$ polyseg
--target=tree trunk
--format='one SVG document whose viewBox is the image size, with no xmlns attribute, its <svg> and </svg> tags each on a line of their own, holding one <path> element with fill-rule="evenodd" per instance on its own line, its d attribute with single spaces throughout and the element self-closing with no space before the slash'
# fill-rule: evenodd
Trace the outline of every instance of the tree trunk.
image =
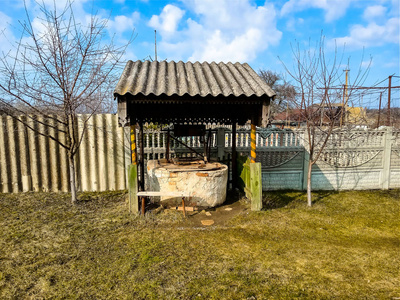
<svg viewBox="0 0 400 300">
<path fill-rule="evenodd" d="M 70 178 L 71 199 L 71 204 L 76 204 L 77 200 L 76 191 L 76 186 L 75 173 L 75 169 L 74 156 L 72 155 L 68 155 L 69 159 Z"/>
<path fill-rule="evenodd" d="M 312 168 L 312 165 L 311 160 L 308 165 L 307 180 L 307 204 L 310 208 L 312 206 L 312 202 L 311 187 Z"/>
</svg>

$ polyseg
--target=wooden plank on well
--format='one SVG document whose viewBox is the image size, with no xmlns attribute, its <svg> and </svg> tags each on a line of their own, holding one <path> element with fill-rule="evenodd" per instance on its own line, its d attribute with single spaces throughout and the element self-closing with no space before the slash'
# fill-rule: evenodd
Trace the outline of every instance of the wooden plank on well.
<svg viewBox="0 0 400 300">
<path fill-rule="evenodd" d="M 261 167 L 261 163 L 250 163 L 250 179 L 251 201 L 251 210 L 256 211 L 260 211 L 262 208 L 262 188 Z"/>
<path fill-rule="evenodd" d="M 137 170 L 137 165 L 135 164 L 130 164 L 128 167 L 128 179 L 129 199 L 129 212 L 131 213 L 135 213 L 139 212 L 139 206 L 137 194 L 138 190 L 137 177 L 138 173 Z"/>
</svg>

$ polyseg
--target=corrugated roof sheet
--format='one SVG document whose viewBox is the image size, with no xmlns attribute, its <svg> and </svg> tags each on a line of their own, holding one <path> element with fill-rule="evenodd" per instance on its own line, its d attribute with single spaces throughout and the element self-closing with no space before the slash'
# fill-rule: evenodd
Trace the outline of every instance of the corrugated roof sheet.
<svg viewBox="0 0 400 300">
<path fill-rule="evenodd" d="M 235 96 L 256 96 L 260 97 L 264 96 L 273 97 L 275 93 L 258 75 L 247 63 L 228 63 L 188 62 L 144 61 L 128 61 L 114 92 L 114 96 L 123 95 L 128 93 L 134 96 L 138 95 L 142 95 L 146 96 L 151 95 L 157 96 L 164 95 L 170 96 L 175 95 L 181 96 L 185 95 L 194 96 Z"/>
</svg>

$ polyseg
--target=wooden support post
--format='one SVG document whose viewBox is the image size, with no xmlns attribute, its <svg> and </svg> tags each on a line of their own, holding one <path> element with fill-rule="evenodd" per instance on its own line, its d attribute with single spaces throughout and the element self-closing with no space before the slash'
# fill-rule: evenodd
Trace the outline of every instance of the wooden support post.
<svg viewBox="0 0 400 300">
<path fill-rule="evenodd" d="M 145 198 L 143 195 L 141 198 L 142 202 L 141 200 L 141 211 L 143 217 L 145 214 Z"/>
<path fill-rule="evenodd" d="M 231 164 L 230 166 L 231 159 L 231 155 L 230 152 L 227 156 L 227 161 L 228 171 L 228 175 L 227 190 L 226 191 L 228 195 L 229 187 L 231 184 L 232 186 L 232 178 L 230 177 L 231 171 Z"/>
<path fill-rule="evenodd" d="M 170 130 L 168 127 L 167 133 L 167 137 L 166 152 L 166 159 L 168 163 L 170 159 Z"/>
<path fill-rule="evenodd" d="M 249 162 L 254 163 L 256 162 L 256 127 L 252 122 L 251 127 L 251 161 Z"/>
<path fill-rule="evenodd" d="M 234 190 L 237 186 L 237 179 L 238 175 L 237 162 L 236 143 L 236 121 L 233 121 L 232 124 L 232 139 L 231 137 L 232 143 L 232 187 Z"/>
<path fill-rule="evenodd" d="M 210 162 L 211 160 L 211 151 L 212 141 L 213 143 L 212 138 L 212 131 L 210 127 L 208 134 L 207 145 L 207 157 Z"/>
<path fill-rule="evenodd" d="M 141 191 L 144 191 L 145 184 L 144 173 L 145 168 L 144 167 L 145 156 L 144 153 L 144 141 L 143 124 L 141 120 L 139 123 L 140 145 L 140 187 Z"/>
<path fill-rule="evenodd" d="M 139 213 L 139 207 L 137 194 L 138 188 L 138 181 L 137 162 L 136 139 L 136 134 L 135 125 L 131 125 L 130 128 L 131 155 L 131 164 L 128 168 L 128 178 L 129 200 L 129 213 Z"/>
<path fill-rule="evenodd" d="M 263 102 L 261 118 L 262 122 L 262 127 L 266 128 L 269 125 L 270 121 L 270 100 Z"/>
<path fill-rule="evenodd" d="M 207 156 L 207 152 L 208 136 L 207 138 L 204 134 L 203 154 L 204 152 L 203 159 L 205 164 L 207 164 L 208 160 Z"/>
<path fill-rule="evenodd" d="M 131 162 L 133 165 L 137 165 L 137 154 L 136 137 L 136 132 L 135 125 L 131 125 L 130 128 L 130 132 L 131 150 Z"/>
<path fill-rule="evenodd" d="M 251 209 L 257 211 L 262 210 L 262 182 L 261 163 L 256 163 L 256 126 L 252 120 L 251 129 L 251 146 L 250 169 L 250 179 Z"/>
</svg>

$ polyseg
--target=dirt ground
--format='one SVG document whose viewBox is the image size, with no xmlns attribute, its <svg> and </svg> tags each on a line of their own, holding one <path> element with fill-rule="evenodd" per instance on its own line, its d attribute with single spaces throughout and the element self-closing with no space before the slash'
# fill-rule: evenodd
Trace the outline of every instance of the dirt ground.
<svg viewBox="0 0 400 300">
<path fill-rule="evenodd" d="M 194 208 L 198 210 L 190 211 L 192 207 L 187 207 L 186 214 L 186 221 L 183 227 L 198 227 L 221 226 L 226 226 L 229 222 L 232 219 L 236 216 L 250 210 L 250 205 L 246 198 L 238 194 L 229 193 L 226 201 L 221 205 L 216 207 L 208 208 Z M 183 213 L 183 211 L 179 210 L 179 213 Z"/>
</svg>

